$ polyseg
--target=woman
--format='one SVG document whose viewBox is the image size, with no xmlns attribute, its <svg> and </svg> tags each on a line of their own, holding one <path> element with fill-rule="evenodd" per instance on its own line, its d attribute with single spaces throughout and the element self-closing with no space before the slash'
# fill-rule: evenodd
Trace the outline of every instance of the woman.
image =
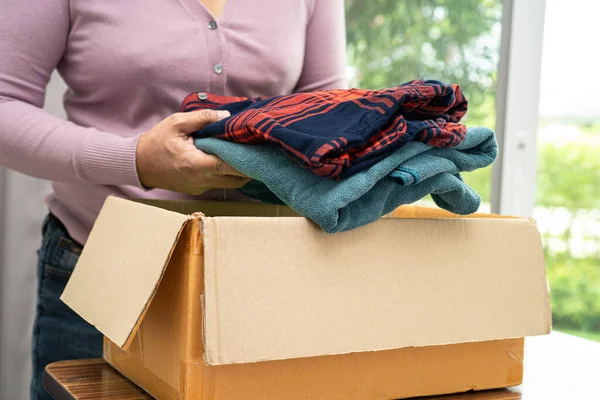
<svg viewBox="0 0 600 400">
<path fill-rule="evenodd" d="M 328 88 L 345 87 L 345 38 L 342 0 L 195 0 L 106 2 L 54 0 L 40 2 L 6 0 L 0 17 L 0 164 L 27 174 L 53 181 L 53 191 L 46 200 L 50 213 L 44 224 L 42 245 L 39 254 L 39 297 L 33 337 L 33 362 L 32 399 L 48 399 L 39 379 L 45 366 L 56 360 L 101 356 L 101 335 L 58 300 L 104 200 L 109 194 L 130 198 L 165 199 L 245 199 L 233 189 L 246 183 L 247 178 L 214 156 L 202 153 L 194 147 L 189 134 L 226 115 L 211 111 L 176 113 L 184 96 L 195 90 L 235 96 L 267 96 Z M 63 99 L 69 122 L 58 119 L 42 111 L 45 88 L 55 67 L 70 87 Z"/>
</svg>

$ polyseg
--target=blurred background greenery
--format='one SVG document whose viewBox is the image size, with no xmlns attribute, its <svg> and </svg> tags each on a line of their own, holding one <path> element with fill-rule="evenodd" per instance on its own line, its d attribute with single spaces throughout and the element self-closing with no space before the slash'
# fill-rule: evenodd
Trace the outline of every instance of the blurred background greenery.
<svg viewBox="0 0 600 400">
<path fill-rule="evenodd" d="M 495 95 L 502 12 L 501 0 L 414 0 L 408 1 L 386 0 L 346 0 L 346 8 L 349 73 L 352 86 L 371 89 L 394 86 L 415 79 L 436 79 L 444 82 L 460 84 L 469 102 L 469 110 L 464 122 L 471 126 L 480 125 L 493 128 L 495 123 Z M 541 119 L 538 135 L 538 175 L 536 191 L 536 206 L 534 214 L 544 239 L 548 278 L 550 284 L 555 329 L 600 341 L 600 124 L 593 119 Z M 465 181 L 482 196 L 483 206 L 489 208 L 491 169 L 485 169 L 465 174 Z"/>
</svg>

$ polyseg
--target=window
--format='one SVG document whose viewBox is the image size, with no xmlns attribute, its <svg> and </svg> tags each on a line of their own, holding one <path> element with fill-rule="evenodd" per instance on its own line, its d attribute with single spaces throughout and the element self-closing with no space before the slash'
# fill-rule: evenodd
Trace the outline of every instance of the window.
<svg viewBox="0 0 600 400">
<path fill-rule="evenodd" d="M 488 169 L 463 175 L 465 179 L 483 198 L 482 211 L 491 210 L 505 214 L 535 217 L 543 237 L 551 294 L 555 329 L 600 341 L 600 156 L 600 103 L 597 99 L 600 88 L 600 81 L 596 80 L 598 55 L 589 48 L 589 39 L 597 36 L 599 28 L 595 20 L 600 11 L 600 3 L 587 0 L 468 0 L 461 1 L 439 0 L 402 1 L 391 0 L 346 0 L 349 71 L 353 86 L 373 89 L 392 86 L 417 78 L 433 79 L 460 84 L 470 102 L 465 124 L 496 127 L 502 155 L 496 163 L 492 179 Z"/>
<path fill-rule="evenodd" d="M 586 0 L 547 0 L 540 96 L 540 120 L 538 130 L 538 160 L 535 216 L 544 238 L 548 276 L 551 287 L 554 323 L 554 328 L 600 341 L 600 103 L 597 99 L 600 91 L 600 83 L 596 80 L 598 55 L 587 47 L 587 39 L 600 33 L 596 20 L 600 9 L 600 3 Z"/>
<path fill-rule="evenodd" d="M 464 122 L 470 126 L 483 126 L 495 128 L 495 91 L 500 42 L 502 0 L 463 0 L 459 2 L 446 0 L 399 1 L 393 0 L 366 1 L 362 0 L 346 0 L 347 35 L 350 82 L 352 86 L 373 89 L 395 86 L 414 79 L 435 79 L 447 83 L 456 83 L 461 86 L 469 102 L 469 109 Z M 466 181 L 483 197 L 482 209 L 489 210 L 491 169 L 487 168 L 462 175 Z"/>
</svg>

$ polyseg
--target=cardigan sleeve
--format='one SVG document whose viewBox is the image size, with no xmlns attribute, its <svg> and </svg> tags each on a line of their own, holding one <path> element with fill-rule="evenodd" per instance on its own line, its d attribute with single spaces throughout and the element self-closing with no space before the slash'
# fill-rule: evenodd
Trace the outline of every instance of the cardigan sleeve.
<svg viewBox="0 0 600 400">
<path fill-rule="evenodd" d="M 69 2 L 65 0 L 47 0 L 34 2 L 25 0 L 4 0 L 0 14 L 0 101 L 0 164 L 20 172 L 36 177 L 56 181 L 80 181 L 101 184 L 141 186 L 137 174 L 135 158 L 138 137 L 125 138 L 118 135 L 80 126 L 51 115 L 42 109 L 47 85 L 52 73 L 61 60 L 66 49 L 70 25 Z"/>
</svg>

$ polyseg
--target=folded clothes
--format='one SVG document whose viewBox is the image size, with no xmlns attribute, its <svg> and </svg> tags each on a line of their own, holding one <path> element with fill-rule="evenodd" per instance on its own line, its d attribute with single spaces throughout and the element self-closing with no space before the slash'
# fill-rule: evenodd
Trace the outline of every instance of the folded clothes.
<svg viewBox="0 0 600 400">
<path fill-rule="evenodd" d="M 201 92 L 188 95 L 181 106 L 183 111 L 209 108 L 228 110 L 233 115 L 229 118 L 212 124 L 194 134 L 195 138 L 214 137 L 237 143 L 253 144 L 270 143 L 277 145 L 290 157 L 317 175 L 330 178 L 346 177 L 371 167 L 408 142 L 417 141 L 444 148 L 456 146 L 464 137 L 467 128 L 459 122 L 467 110 L 467 102 L 458 85 L 448 85 L 435 81 L 424 81 L 418 80 L 397 87 L 380 90 L 329 90 L 272 97 L 264 100 L 222 96 Z"/>
<path fill-rule="evenodd" d="M 481 198 L 461 179 L 460 172 L 470 171 L 490 165 L 497 157 L 497 146 L 493 131 L 486 128 L 469 128 L 463 140 L 453 148 L 437 148 L 421 142 L 410 142 L 372 166 L 351 176 L 336 181 L 317 176 L 297 163 L 292 162 L 273 144 L 252 145 L 235 143 L 215 138 L 199 138 L 195 140 L 196 146 L 203 151 L 217 155 L 225 161 L 254 180 L 241 189 L 243 193 L 266 202 L 281 202 L 318 224 L 325 231 L 331 233 L 349 230 L 373 222 L 401 205 L 415 202 L 431 194 L 437 206 L 458 214 L 469 214 L 477 211 Z"/>
</svg>

